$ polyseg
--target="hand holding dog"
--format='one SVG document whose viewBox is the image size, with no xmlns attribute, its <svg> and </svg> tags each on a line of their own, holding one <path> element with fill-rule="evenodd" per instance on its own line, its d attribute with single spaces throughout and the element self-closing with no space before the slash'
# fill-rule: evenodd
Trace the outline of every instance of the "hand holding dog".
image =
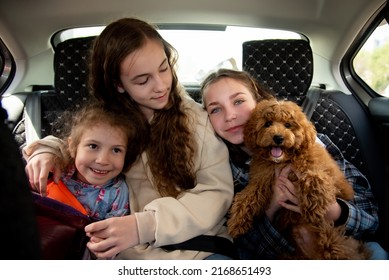
<svg viewBox="0 0 389 280">
<path fill-rule="evenodd" d="M 289 173 L 292 171 L 292 166 L 288 165 L 281 169 L 277 167 L 275 170 L 275 178 L 273 186 L 273 193 L 271 201 L 268 208 L 265 212 L 269 220 L 272 221 L 275 215 L 282 207 L 295 212 L 300 213 L 300 209 L 298 205 L 298 201 L 295 192 L 295 188 L 292 182 L 288 178 Z"/>
<path fill-rule="evenodd" d="M 269 220 L 272 222 L 276 212 L 282 208 L 290 210 L 297 213 L 301 213 L 296 194 L 296 189 L 294 185 L 288 178 L 289 172 L 294 172 L 299 179 L 302 176 L 288 164 L 284 169 L 276 168 L 275 173 L 275 179 L 273 187 L 273 195 L 269 206 L 265 213 Z M 340 216 L 341 212 L 341 208 L 337 201 L 336 201 L 328 206 L 326 216 L 327 220 L 335 222 Z"/>
</svg>

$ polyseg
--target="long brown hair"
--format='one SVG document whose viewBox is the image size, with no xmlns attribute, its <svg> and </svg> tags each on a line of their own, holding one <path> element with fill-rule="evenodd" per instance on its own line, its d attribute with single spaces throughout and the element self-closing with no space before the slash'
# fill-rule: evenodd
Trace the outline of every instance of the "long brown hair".
<svg viewBox="0 0 389 280">
<path fill-rule="evenodd" d="M 90 78 L 91 92 L 97 99 L 102 100 L 109 106 L 122 107 L 124 111 L 128 111 L 143 116 L 143 122 L 148 122 L 141 112 L 137 103 L 133 101 L 128 93 L 119 93 L 117 87 L 120 83 L 120 66 L 123 60 L 130 54 L 144 46 L 148 40 L 156 40 L 162 43 L 172 72 L 173 79 L 168 103 L 165 108 L 155 111 L 152 121 L 149 125 L 149 136 L 146 150 L 148 157 L 148 163 L 154 177 L 154 182 L 160 194 L 164 196 L 171 196 L 175 197 L 184 190 L 193 188 L 195 184 L 194 164 L 193 160 L 195 151 L 194 136 L 189 128 L 190 118 L 184 111 L 182 105 L 182 99 L 184 92 L 179 83 L 174 69 L 177 59 L 177 54 L 174 48 L 164 40 L 154 26 L 141 20 L 133 18 L 123 18 L 108 25 L 96 39 L 93 47 L 91 59 Z"/>
</svg>

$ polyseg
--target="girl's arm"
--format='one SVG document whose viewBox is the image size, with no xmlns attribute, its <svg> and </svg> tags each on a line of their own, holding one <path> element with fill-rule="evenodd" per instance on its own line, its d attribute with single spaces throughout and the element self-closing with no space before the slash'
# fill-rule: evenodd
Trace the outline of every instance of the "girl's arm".
<svg viewBox="0 0 389 280">
<path fill-rule="evenodd" d="M 348 234 L 352 235 L 356 238 L 362 238 L 367 235 L 374 234 L 378 227 L 378 209 L 377 204 L 369 183 L 365 176 L 352 164 L 345 159 L 340 151 L 331 141 L 326 135 L 318 134 L 319 139 L 324 143 L 327 149 L 337 162 L 338 165 L 344 173 L 347 179 L 352 185 L 355 193 L 352 201 L 337 200 L 342 209 L 340 217 L 336 222 L 336 225 L 344 224 Z"/>
<path fill-rule="evenodd" d="M 23 155 L 27 162 L 26 168 L 25 169 L 31 186 L 34 190 L 39 192 L 43 195 L 46 195 L 46 189 L 47 181 L 50 172 L 53 173 L 53 178 L 57 183 L 61 175 L 61 169 L 67 162 L 69 157 L 66 145 L 62 140 L 53 136 L 48 136 L 31 144 L 23 149 Z"/>
</svg>

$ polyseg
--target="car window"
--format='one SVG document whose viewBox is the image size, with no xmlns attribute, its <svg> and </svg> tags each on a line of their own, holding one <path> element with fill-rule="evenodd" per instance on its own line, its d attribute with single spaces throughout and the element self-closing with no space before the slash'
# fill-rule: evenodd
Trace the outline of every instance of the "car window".
<svg viewBox="0 0 389 280">
<path fill-rule="evenodd" d="M 389 97 L 389 26 L 385 18 L 378 27 L 373 31 L 368 39 L 364 44 L 355 57 L 353 61 L 353 66 L 356 74 L 373 90 L 380 95 Z"/>
<path fill-rule="evenodd" d="M 0 95 L 5 92 L 5 91 L 9 85 L 13 78 L 13 76 L 15 72 L 15 65 L 14 60 L 11 54 L 1 39 L 0 40 Z"/>
<path fill-rule="evenodd" d="M 270 39 L 292 39 L 303 38 L 303 36 L 295 32 L 280 30 L 258 28 L 231 26 L 206 26 L 202 25 L 186 26 L 161 25 L 158 30 L 164 38 L 177 50 L 179 55 L 178 62 L 177 74 L 181 82 L 185 85 L 198 85 L 209 72 L 222 67 L 242 70 L 242 43 L 249 40 Z M 89 28 L 81 28 L 65 30 L 55 34 L 52 40 L 53 47 L 60 42 L 74 37 L 98 35 L 103 30 L 103 26 Z"/>
</svg>

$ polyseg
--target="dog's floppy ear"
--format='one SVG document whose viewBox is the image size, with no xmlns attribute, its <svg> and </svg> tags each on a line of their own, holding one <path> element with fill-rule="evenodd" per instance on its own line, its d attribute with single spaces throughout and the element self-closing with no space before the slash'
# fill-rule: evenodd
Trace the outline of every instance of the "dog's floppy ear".
<svg viewBox="0 0 389 280">
<path fill-rule="evenodd" d="M 253 110 L 251 116 L 245 125 L 244 130 L 244 141 L 245 145 L 248 149 L 252 151 L 255 147 L 256 145 L 257 133 L 258 135 L 257 130 L 259 118 L 261 111 L 257 109 L 261 106 L 259 102 Z"/>
<path fill-rule="evenodd" d="M 251 151 L 253 151 L 257 145 L 258 131 L 258 126 L 261 126 L 261 123 L 263 111 L 264 106 L 267 106 L 267 100 L 263 100 L 259 102 L 258 103 L 253 110 L 250 117 L 245 126 L 244 131 L 244 142 L 246 147 Z"/>
<path fill-rule="evenodd" d="M 296 128 L 294 131 L 296 139 L 295 148 L 301 149 L 305 149 L 314 144 L 316 140 L 316 129 L 314 125 L 307 117 L 300 106 L 296 103 L 292 101 L 284 101 L 280 104 L 283 104 L 283 109 L 282 110 L 286 117 L 286 118 L 290 117 L 293 121 L 294 125 Z"/>
<path fill-rule="evenodd" d="M 307 120 L 308 124 L 313 128 L 311 130 L 310 128 L 307 132 L 306 130 L 306 136 L 309 142 L 310 141 L 315 142 L 316 140 L 316 134 L 317 136 L 316 128 L 312 122 L 308 119 Z"/>
<path fill-rule="evenodd" d="M 278 101 L 274 98 L 270 98 L 272 99 L 265 99 L 258 102 L 256 106 L 253 110 L 251 116 L 247 122 L 245 126 L 244 133 L 244 141 L 245 145 L 248 149 L 252 151 L 256 149 L 257 143 L 257 139 L 262 135 L 259 135 L 260 128 L 264 125 L 264 116 L 263 116 L 266 108 L 277 102 Z"/>
<path fill-rule="evenodd" d="M 295 109 L 298 110 L 298 118 L 301 126 L 303 127 L 304 131 L 304 135 L 305 139 L 304 143 L 308 146 L 313 144 L 316 140 L 316 136 L 317 134 L 316 129 L 313 123 L 308 118 L 299 105 L 295 104 L 296 107 L 299 107 Z"/>
</svg>

